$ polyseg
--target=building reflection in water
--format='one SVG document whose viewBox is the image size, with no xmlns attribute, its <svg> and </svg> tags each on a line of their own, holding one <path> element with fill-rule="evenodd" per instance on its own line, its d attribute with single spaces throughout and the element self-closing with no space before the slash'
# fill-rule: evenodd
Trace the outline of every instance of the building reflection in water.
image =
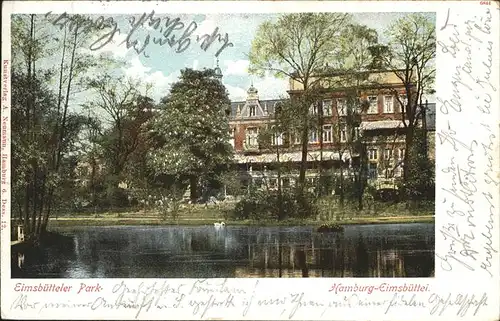
<svg viewBox="0 0 500 321">
<path fill-rule="evenodd" d="M 48 249 L 35 260 L 28 255 L 23 268 L 30 277 L 53 277 L 76 278 L 127 278 L 182 278 L 233 277 L 431 277 L 434 270 L 434 224 L 395 224 L 371 226 L 347 226 L 344 233 L 318 233 L 311 227 L 228 227 L 218 230 L 211 227 L 146 227 L 88 228 L 70 232 L 75 242 L 71 249 L 72 253 L 61 255 L 57 249 Z"/>
</svg>

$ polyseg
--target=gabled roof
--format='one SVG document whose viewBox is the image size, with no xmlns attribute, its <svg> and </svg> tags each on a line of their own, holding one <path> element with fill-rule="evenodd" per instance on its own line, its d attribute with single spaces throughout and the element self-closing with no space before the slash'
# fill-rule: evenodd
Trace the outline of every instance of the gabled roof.
<svg viewBox="0 0 500 321">
<path fill-rule="evenodd" d="M 280 99 L 270 99 L 268 100 L 257 100 L 258 104 L 262 110 L 263 111 L 265 111 L 267 106 L 267 112 L 268 114 L 272 114 L 274 113 L 274 109 L 276 104 L 283 101 Z M 242 114 L 243 113 L 245 108 L 249 106 L 247 101 L 235 101 L 231 102 L 231 113 L 230 117 L 232 118 L 236 118 L 238 107 L 239 106 L 241 110 Z M 258 109 L 257 117 L 261 117 L 264 115 L 259 114 L 260 110 Z"/>
</svg>

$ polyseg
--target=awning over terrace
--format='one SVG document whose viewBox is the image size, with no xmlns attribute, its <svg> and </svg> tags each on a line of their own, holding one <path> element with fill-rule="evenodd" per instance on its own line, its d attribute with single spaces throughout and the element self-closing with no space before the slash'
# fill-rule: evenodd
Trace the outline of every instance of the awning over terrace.
<svg viewBox="0 0 500 321">
<path fill-rule="evenodd" d="M 267 154 L 255 155 L 243 155 L 239 154 L 235 155 L 235 161 L 240 164 L 245 163 L 272 163 L 277 162 L 277 157 L 276 153 L 265 153 Z M 301 162 L 301 152 L 286 152 L 281 154 L 280 155 L 280 162 Z M 323 151 L 323 155 L 322 157 L 323 161 L 330 160 L 339 160 L 339 152 L 333 151 Z M 320 151 L 309 151 L 307 159 L 309 161 L 320 161 Z M 343 160 L 347 160 L 351 158 L 350 153 L 344 152 L 343 156 Z"/>
<path fill-rule="evenodd" d="M 366 131 L 367 130 L 372 130 L 389 129 L 404 128 L 404 125 L 402 121 L 398 120 L 386 120 L 382 121 L 364 122 L 361 123 L 361 129 Z"/>
</svg>

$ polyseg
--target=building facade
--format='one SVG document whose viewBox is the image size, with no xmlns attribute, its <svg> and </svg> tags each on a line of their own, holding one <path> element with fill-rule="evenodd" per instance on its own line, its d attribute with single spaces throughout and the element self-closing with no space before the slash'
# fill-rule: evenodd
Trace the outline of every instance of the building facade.
<svg viewBox="0 0 500 321">
<path fill-rule="evenodd" d="M 338 177 L 340 171 L 348 178 L 360 172 L 360 163 L 367 167 L 365 173 L 369 183 L 379 188 L 397 188 L 398 179 L 402 178 L 405 140 L 400 101 L 406 103 L 405 90 L 400 81 L 393 72 L 371 72 L 357 78 L 355 86 L 336 85 L 331 87 L 331 82 L 346 83 L 341 75 L 331 75 L 329 83 L 324 85 L 330 89 L 320 91 L 309 109 L 309 117 L 319 120 L 309 134 L 306 178 L 313 188 L 318 182 L 320 172 Z M 273 128 L 277 112 L 286 104 L 286 100 L 260 100 L 257 89 L 253 85 L 248 89 L 246 101 L 232 101 L 230 120 L 230 143 L 234 147 L 236 167 L 245 186 L 252 184 L 262 188 L 276 189 L 279 178 L 283 187 L 293 186 L 296 181 L 302 157 L 302 146 L 300 136 L 293 132 L 278 133 L 271 130 L 267 136 L 262 134 Z M 291 101 L 304 94 L 303 87 L 298 81 L 290 80 L 288 93 Z M 428 111 L 427 115 L 434 114 Z"/>
</svg>

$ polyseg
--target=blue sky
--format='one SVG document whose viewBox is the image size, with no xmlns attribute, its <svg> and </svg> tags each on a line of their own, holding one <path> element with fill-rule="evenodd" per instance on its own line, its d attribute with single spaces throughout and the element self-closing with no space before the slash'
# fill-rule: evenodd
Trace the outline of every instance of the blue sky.
<svg viewBox="0 0 500 321">
<path fill-rule="evenodd" d="M 253 37 L 259 25 L 264 21 L 276 19 L 278 15 L 254 14 L 217 14 L 215 15 L 170 15 L 171 19 L 178 17 L 187 25 L 192 21 L 196 21 L 198 26 L 193 35 L 210 34 L 217 27 L 222 35 L 228 32 L 229 40 L 235 46 L 226 48 L 220 55 L 220 66 L 224 75 L 223 81 L 232 100 L 243 100 L 246 96 L 246 91 L 252 82 L 259 91 L 260 99 L 266 99 L 279 98 L 286 94 L 288 84 L 286 79 L 277 79 L 269 75 L 262 78 L 249 75 L 247 71 L 248 63 L 248 55 Z M 216 40 L 206 52 L 202 50 L 197 42 L 193 42 L 185 52 L 178 53 L 167 45 L 163 46 L 156 45 L 151 42 L 146 49 L 148 57 L 136 53 L 132 48 L 127 49 L 125 44 L 118 45 L 125 39 L 128 23 L 123 16 L 114 18 L 118 21 L 122 32 L 114 37 L 114 42 L 107 45 L 99 51 L 112 55 L 116 58 L 126 61 L 127 66 L 122 68 L 124 74 L 133 78 L 140 79 L 153 85 L 151 96 L 157 100 L 167 94 L 171 84 L 176 81 L 182 68 L 188 67 L 198 69 L 215 67 L 216 62 L 215 54 L 220 46 Z M 384 30 L 393 22 L 409 13 L 353 13 L 354 20 L 378 31 L 380 42 L 385 42 Z M 151 28 L 147 26 L 137 33 L 139 42 L 148 34 L 152 36 L 160 34 Z M 165 16 L 156 13 L 155 17 Z"/>
</svg>

